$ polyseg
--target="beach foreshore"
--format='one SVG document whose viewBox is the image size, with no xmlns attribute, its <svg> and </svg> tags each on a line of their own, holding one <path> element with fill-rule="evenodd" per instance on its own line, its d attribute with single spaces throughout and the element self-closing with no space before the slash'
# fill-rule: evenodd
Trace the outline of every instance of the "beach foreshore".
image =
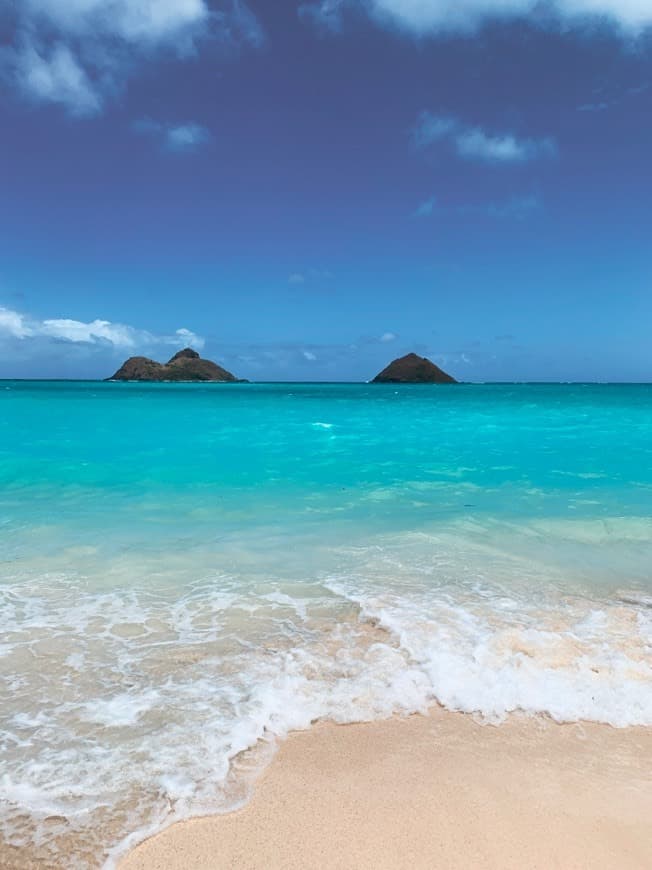
<svg viewBox="0 0 652 870">
<path fill-rule="evenodd" d="M 290 736 L 260 779 L 249 805 L 233 813 L 181 822 L 136 847 L 119 863 L 119 870 L 203 870 L 223 868 L 470 868 L 646 868 L 652 867 L 652 728 L 619 729 L 588 723 L 560 725 L 546 719 L 515 716 L 497 727 L 477 723 L 471 716 L 434 709 L 429 715 L 346 726 L 322 724 Z"/>
</svg>

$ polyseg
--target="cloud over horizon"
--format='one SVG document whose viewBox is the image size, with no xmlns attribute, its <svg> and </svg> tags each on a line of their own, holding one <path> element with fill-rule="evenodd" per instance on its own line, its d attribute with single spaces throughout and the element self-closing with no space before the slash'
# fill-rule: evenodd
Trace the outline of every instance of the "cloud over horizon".
<svg viewBox="0 0 652 870">
<path fill-rule="evenodd" d="M 200 351 L 204 347 L 205 339 L 187 328 L 179 328 L 171 335 L 161 335 L 125 324 L 98 319 L 88 322 L 65 318 L 37 319 L 15 310 L 0 306 L 0 346 L 12 341 L 27 344 L 45 340 L 68 344 L 100 345 L 117 351 L 130 352 L 149 350 L 157 347 L 181 348 L 189 345 Z"/>
</svg>

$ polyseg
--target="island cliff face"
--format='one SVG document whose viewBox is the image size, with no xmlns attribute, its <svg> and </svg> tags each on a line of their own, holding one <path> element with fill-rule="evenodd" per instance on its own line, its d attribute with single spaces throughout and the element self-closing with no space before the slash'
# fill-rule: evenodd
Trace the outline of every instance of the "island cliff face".
<svg viewBox="0 0 652 870">
<path fill-rule="evenodd" d="M 129 358 L 109 380 L 128 381 L 183 381 L 238 382 L 237 378 L 232 374 L 212 361 L 202 359 L 197 352 L 189 348 L 185 348 L 174 355 L 165 365 L 145 357 L 138 356 Z"/>
<path fill-rule="evenodd" d="M 372 383 L 458 383 L 455 379 L 426 358 L 420 357 L 413 352 L 393 361 L 373 379 Z"/>
</svg>

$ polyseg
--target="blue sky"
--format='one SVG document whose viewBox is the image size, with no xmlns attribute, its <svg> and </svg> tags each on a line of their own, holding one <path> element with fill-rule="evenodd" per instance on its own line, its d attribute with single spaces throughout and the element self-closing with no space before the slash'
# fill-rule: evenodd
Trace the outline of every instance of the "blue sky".
<svg viewBox="0 0 652 870">
<path fill-rule="evenodd" d="M 0 376 L 106 377 L 129 355 L 142 353 L 163 360 L 187 343 L 248 379 L 357 380 L 370 378 L 393 357 L 415 349 L 465 380 L 652 380 L 652 5 L 649 0 L 364 0 L 211 2 L 196 0 L 0 0 Z"/>
</svg>

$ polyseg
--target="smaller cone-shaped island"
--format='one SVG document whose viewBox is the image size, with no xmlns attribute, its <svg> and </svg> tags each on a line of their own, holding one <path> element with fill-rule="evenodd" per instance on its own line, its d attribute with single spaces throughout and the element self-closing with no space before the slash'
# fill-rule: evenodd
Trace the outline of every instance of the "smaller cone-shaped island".
<svg viewBox="0 0 652 870">
<path fill-rule="evenodd" d="M 455 379 L 426 358 L 421 357 L 414 353 L 410 353 L 393 361 L 373 379 L 372 383 L 458 383 Z"/>
<path fill-rule="evenodd" d="M 145 357 L 138 356 L 129 358 L 109 380 L 116 381 L 143 381 L 162 382 L 166 381 L 189 382 L 195 381 L 204 382 L 242 382 L 231 373 L 210 360 L 202 359 L 197 352 L 189 348 L 185 348 L 174 355 L 165 365 Z"/>
</svg>

